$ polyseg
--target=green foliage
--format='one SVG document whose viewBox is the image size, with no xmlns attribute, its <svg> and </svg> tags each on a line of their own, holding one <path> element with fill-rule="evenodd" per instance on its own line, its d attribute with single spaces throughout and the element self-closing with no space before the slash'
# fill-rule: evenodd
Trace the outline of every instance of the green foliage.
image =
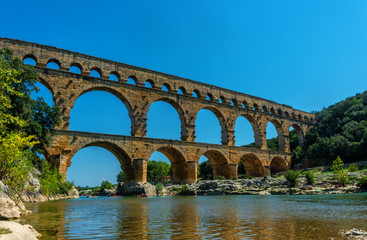
<svg viewBox="0 0 367 240">
<path fill-rule="evenodd" d="M 267 180 L 267 176 L 264 176 L 262 179 L 262 181 L 266 181 Z"/>
<path fill-rule="evenodd" d="M 170 177 L 172 177 L 173 173 L 173 170 L 170 164 L 167 163 L 162 161 L 156 161 L 152 160 L 154 161 L 149 161 L 147 168 L 147 175 L 148 181 L 152 182 L 152 181 L 156 182 L 160 182 L 165 181 L 165 178 Z"/>
<path fill-rule="evenodd" d="M 340 157 L 338 156 L 333 162 L 333 164 L 331 170 L 332 170 L 334 179 L 336 179 L 337 180 L 339 184 L 343 185 L 343 186 L 349 181 L 347 173 L 344 168 L 343 169 L 344 164 Z"/>
<path fill-rule="evenodd" d="M 184 194 L 188 194 L 189 193 L 189 189 L 187 185 L 186 184 L 182 184 L 181 187 L 180 193 Z"/>
<path fill-rule="evenodd" d="M 225 180 L 227 179 L 223 176 L 219 176 L 221 175 L 217 176 L 217 178 L 215 179 L 220 180 Z"/>
<path fill-rule="evenodd" d="M 295 187 L 298 181 L 298 180 L 300 173 L 298 172 L 296 172 L 292 170 L 288 170 L 285 175 L 285 177 L 288 183 L 291 187 Z"/>
<path fill-rule="evenodd" d="M 199 165 L 200 174 L 199 177 L 205 180 L 208 180 L 213 178 L 213 170 L 212 170 L 210 162 L 208 161 L 209 160 L 205 161 L 200 164 Z"/>
<path fill-rule="evenodd" d="M 230 180 L 238 180 L 236 179 L 238 178 L 234 177 Z"/>
<path fill-rule="evenodd" d="M 40 180 L 42 192 L 46 195 L 59 194 L 67 194 L 68 191 L 73 187 L 73 183 L 72 183 L 68 181 L 65 182 L 63 177 L 60 173 L 57 168 L 51 166 L 47 161 L 43 161 L 42 165 L 40 170 L 41 170 Z"/>
<path fill-rule="evenodd" d="M 305 174 L 306 180 L 308 185 L 309 184 L 313 184 L 315 181 L 315 176 L 313 171 L 307 171 Z"/>
<path fill-rule="evenodd" d="M 109 181 L 105 180 L 103 181 L 102 181 L 101 185 L 100 190 L 103 191 L 106 189 L 112 189 L 113 187 L 111 183 Z"/>
<path fill-rule="evenodd" d="M 359 169 L 357 165 L 355 164 L 350 164 L 348 168 L 348 172 L 357 172 Z"/>
<path fill-rule="evenodd" d="M 163 185 L 160 181 L 157 185 L 156 183 L 156 189 L 158 192 L 159 193 L 163 192 L 162 191 L 164 186 Z"/>
<path fill-rule="evenodd" d="M 124 172 L 122 171 L 121 170 L 117 176 L 117 180 L 116 178 L 117 183 L 125 182 L 124 181 Z"/>
<path fill-rule="evenodd" d="M 359 179 L 358 184 L 358 186 L 361 188 L 359 189 L 366 190 L 367 190 L 367 176 L 363 176 L 363 177 Z"/>
</svg>

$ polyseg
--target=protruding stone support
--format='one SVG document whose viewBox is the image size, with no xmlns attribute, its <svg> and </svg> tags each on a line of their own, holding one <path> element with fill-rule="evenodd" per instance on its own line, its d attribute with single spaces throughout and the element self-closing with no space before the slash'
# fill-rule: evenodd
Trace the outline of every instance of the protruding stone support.
<svg viewBox="0 0 367 240">
<path fill-rule="evenodd" d="M 285 133 L 284 136 L 284 151 L 286 152 L 290 152 L 290 138 L 289 134 Z"/>
<path fill-rule="evenodd" d="M 186 125 L 186 128 L 184 129 L 182 129 L 181 135 L 181 139 L 182 141 L 195 142 L 195 137 L 196 139 L 195 132 L 195 125 Z"/>
<path fill-rule="evenodd" d="M 198 163 L 195 161 L 188 161 L 187 164 L 188 172 L 187 176 L 188 175 L 186 180 L 185 183 L 196 183 L 197 179 L 197 171 Z"/>
<path fill-rule="evenodd" d="M 149 161 L 150 160 L 144 159 L 134 159 L 133 162 L 133 166 L 135 173 L 135 182 L 146 182 L 147 180 L 147 165 Z"/>
<path fill-rule="evenodd" d="M 222 136 L 223 136 L 222 139 L 222 143 L 223 145 L 234 146 L 235 144 L 235 139 L 234 130 L 226 130 Z"/>
<path fill-rule="evenodd" d="M 52 155 L 48 156 L 49 160 L 53 166 L 54 166 L 59 169 L 59 171 L 63 176 L 65 180 L 66 177 L 67 170 L 69 166 L 69 165 L 68 161 L 67 156 L 62 154 L 57 154 L 59 155 Z"/>
<path fill-rule="evenodd" d="M 229 164 L 229 179 L 238 178 L 238 164 Z"/>
<path fill-rule="evenodd" d="M 263 150 L 267 150 L 267 144 L 266 133 L 266 129 L 265 131 L 261 132 L 259 136 L 258 137 L 259 141 L 258 142 L 258 146 L 255 147 L 262 149 Z"/>
<path fill-rule="evenodd" d="M 140 137 L 146 137 L 147 131 L 147 119 L 146 117 L 143 117 L 139 118 L 135 118 L 132 124 L 131 129 L 131 136 Z"/>
</svg>

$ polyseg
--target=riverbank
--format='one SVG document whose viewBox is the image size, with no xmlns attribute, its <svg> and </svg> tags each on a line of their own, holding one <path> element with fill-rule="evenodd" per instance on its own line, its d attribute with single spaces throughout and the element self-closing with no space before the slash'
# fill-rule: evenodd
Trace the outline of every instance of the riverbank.
<svg viewBox="0 0 367 240">
<path fill-rule="evenodd" d="M 361 189 L 357 185 L 360 178 L 367 175 L 367 170 L 361 170 L 363 171 L 352 172 L 348 172 L 349 182 L 344 186 L 339 185 L 331 172 L 315 172 L 315 180 L 313 184 L 308 184 L 306 179 L 305 174 L 301 174 L 295 187 L 291 187 L 285 178 L 282 174 L 265 177 L 250 178 L 233 180 L 201 180 L 196 183 L 188 184 L 170 184 L 164 185 L 162 189 L 158 191 L 158 195 L 239 195 L 287 195 L 291 194 L 296 195 L 308 195 L 331 194 L 340 194 L 361 192 Z"/>
</svg>

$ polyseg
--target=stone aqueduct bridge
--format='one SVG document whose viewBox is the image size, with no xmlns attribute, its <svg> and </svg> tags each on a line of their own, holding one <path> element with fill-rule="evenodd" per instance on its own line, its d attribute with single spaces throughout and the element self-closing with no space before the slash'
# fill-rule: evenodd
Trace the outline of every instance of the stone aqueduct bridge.
<svg viewBox="0 0 367 240">
<path fill-rule="evenodd" d="M 57 129 L 57 134 L 50 145 L 46 147 L 46 158 L 57 166 L 62 173 L 66 174 L 72 158 L 77 151 L 88 146 L 99 146 L 111 151 L 121 163 L 121 167 L 124 171 L 126 180 L 130 182 L 146 182 L 147 162 L 153 152 L 158 151 L 166 155 L 171 162 L 174 174 L 174 182 L 195 182 L 197 178 L 197 167 L 199 159 L 202 155 L 206 156 L 211 163 L 213 169 L 214 177 L 221 175 L 227 178 L 237 177 L 237 168 L 239 161 L 243 162 L 247 175 L 254 176 L 264 176 L 274 172 L 286 170 L 290 165 L 290 157 L 289 130 L 291 126 L 296 130 L 300 144 L 308 130 L 313 126 L 315 119 L 314 115 L 271 101 L 257 97 L 175 76 L 129 65 L 39 44 L 10 39 L 0 38 L 0 48 L 7 47 L 13 49 L 14 55 L 22 59 L 31 58 L 36 62 L 35 68 L 39 74 L 42 82 L 50 91 L 55 105 L 59 106 L 61 113 L 61 123 Z M 131 136 L 127 136 L 69 131 L 70 113 L 76 100 L 83 94 L 95 90 L 106 91 L 118 97 L 125 105 L 128 110 L 131 121 Z M 157 101 L 163 101 L 172 105 L 178 112 L 181 123 L 181 141 L 147 138 L 147 115 L 150 105 Z M 213 112 L 220 121 L 222 145 L 201 143 L 195 142 L 195 120 L 198 113 L 202 109 L 207 109 Z M 236 121 L 242 115 L 252 124 L 255 140 L 255 148 L 235 147 L 234 126 Z M 273 123 L 276 128 L 278 136 L 278 151 L 267 151 L 266 130 L 268 122 Z M 69 72 L 71 65 L 80 68 L 80 74 Z M 46 68 L 51 61 L 59 66 L 58 70 Z M 93 77 L 89 75 L 92 70 L 97 71 L 101 77 Z M 116 76 L 118 81 L 109 80 L 110 73 Z M 127 83 L 128 78 L 133 79 L 135 84 Z M 146 82 L 150 83 L 151 87 L 145 87 Z M 162 90 L 163 85 L 168 91 Z"/>
</svg>

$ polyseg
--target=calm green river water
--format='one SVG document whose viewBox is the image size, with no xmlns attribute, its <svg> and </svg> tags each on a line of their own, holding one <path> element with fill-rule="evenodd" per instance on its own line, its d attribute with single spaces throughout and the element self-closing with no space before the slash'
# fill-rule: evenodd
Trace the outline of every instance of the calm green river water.
<svg viewBox="0 0 367 240">
<path fill-rule="evenodd" d="M 31 224 L 43 235 L 43 239 L 186 239 L 331 239 L 344 239 L 337 233 L 341 230 L 347 230 L 354 227 L 367 230 L 367 194 L 347 194 L 345 195 L 298 196 L 205 196 L 191 197 L 173 196 L 169 197 L 141 198 L 130 197 L 116 198 L 101 197 L 92 199 L 84 198 L 72 200 L 64 200 L 42 203 L 26 204 L 27 208 L 33 211 L 32 215 L 22 218 L 21 223 Z"/>
</svg>

